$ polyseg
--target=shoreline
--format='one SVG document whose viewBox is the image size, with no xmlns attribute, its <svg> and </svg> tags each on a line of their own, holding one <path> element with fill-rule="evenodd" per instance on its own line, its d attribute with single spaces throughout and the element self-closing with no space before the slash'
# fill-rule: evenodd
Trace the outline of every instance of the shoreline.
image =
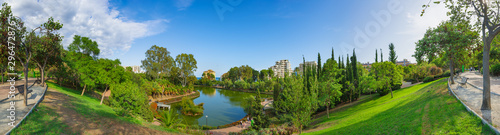
<svg viewBox="0 0 500 135">
<path fill-rule="evenodd" d="M 150 101 L 151 99 L 150 103 L 155 102 L 166 102 L 173 103 L 181 101 L 183 97 L 187 97 L 185 96 L 192 98 L 198 97 L 200 96 L 200 92 L 199 92 L 195 90 L 194 92 L 193 90 L 193 92 L 181 95 L 171 96 L 163 96 L 159 98 L 151 98 Z"/>
<path fill-rule="evenodd" d="M 226 88 L 222 86 L 213 86 L 197 85 L 193 85 L 196 87 L 208 87 L 222 89 L 234 91 L 237 91 L 251 93 L 256 93 L 256 91 L 255 90 L 245 89 L 247 90 L 243 89 L 232 89 Z M 260 92 L 261 94 L 272 95 L 273 95 L 273 92 Z"/>
</svg>

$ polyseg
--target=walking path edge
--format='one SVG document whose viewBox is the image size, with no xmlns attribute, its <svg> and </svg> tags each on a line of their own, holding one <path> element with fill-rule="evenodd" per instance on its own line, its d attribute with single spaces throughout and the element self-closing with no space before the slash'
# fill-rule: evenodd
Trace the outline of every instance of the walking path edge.
<svg viewBox="0 0 500 135">
<path fill-rule="evenodd" d="M 48 85 L 46 85 L 45 89 L 42 95 L 41 96 L 41 97 L 30 110 L 17 124 L 6 133 L 6 135 L 9 135 L 12 131 L 13 130 L 19 126 L 26 118 L 33 110 L 34 109 L 36 108 L 41 101 L 43 101 L 45 94 L 48 88 Z"/>
<path fill-rule="evenodd" d="M 448 80 L 447 84 L 449 92 L 453 94 L 456 97 L 457 101 L 458 99 L 463 106 L 464 104 L 464 107 L 468 110 L 466 111 L 472 112 L 475 116 L 480 118 L 483 124 L 484 124 L 490 127 L 490 129 L 492 129 L 496 134 L 500 134 L 499 130 L 494 127 L 479 115 L 473 110 L 470 108 L 463 102 L 462 101 L 454 92 L 451 88 L 450 85 L 450 78 L 448 78 Z M 477 88 L 476 86 L 472 85 L 472 86 Z"/>
</svg>

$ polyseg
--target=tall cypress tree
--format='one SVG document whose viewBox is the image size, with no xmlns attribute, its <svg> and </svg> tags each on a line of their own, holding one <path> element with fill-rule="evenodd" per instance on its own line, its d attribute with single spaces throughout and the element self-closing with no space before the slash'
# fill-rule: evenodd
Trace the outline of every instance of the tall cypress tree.
<svg viewBox="0 0 500 135">
<path fill-rule="evenodd" d="M 322 65 L 321 60 L 320 54 L 318 51 L 318 64 L 316 69 L 317 71 L 317 76 L 316 76 L 319 81 L 320 75 L 321 77 L 321 73 L 322 71 L 321 72 L 322 67 L 321 69 L 322 66 L 321 63 Z"/>
<path fill-rule="evenodd" d="M 379 62 L 378 61 L 378 55 L 377 50 L 376 48 L 375 59 L 375 63 Z"/>
<path fill-rule="evenodd" d="M 358 93 L 358 97 L 355 98 L 357 99 L 359 97 L 361 92 L 358 92 L 359 78 L 357 66 L 357 58 L 355 53 L 355 49 L 353 49 L 353 55 L 351 60 L 352 70 L 353 82 L 352 80 L 354 87 L 354 88 Z"/>
<path fill-rule="evenodd" d="M 341 69 L 341 64 L 340 55 L 338 58 L 338 69 Z"/>
<path fill-rule="evenodd" d="M 380 62 L 383 62 L 383 56 L 382 49 L 380 47 L 381 54 L 380 55 L 381 57 Z"/>
<path fill-rule="evenodd" d="M 350 59 L 349 55 L 347 55 L 346 62 L 346 83 L 349 82 L 350 84 L 351 86 L 352 84 L 352 75 L 350 62 L 349 58 Z M 348 92 L 349 90 L 348 98 L 349 96 L 349 102 L 353 101 L 352 100 L 352 91 L 349 87 L 349 85 L 346 86 Z"/>
<path fill-rule="evenodd" d="M 389 56 L 389 61 L 390 61 L 395 64 L 396 64 L 396 59 L 397 61 L 398 56 L 396 56 L 396 53 L 394 49 L 394 45 L 395 44 L 391 43 L 389 45 L 389 51 L 390 49 Z"/>
<path fill-rule="evenodd" d="M 302 74 L 304 86 L 303 90 L 305 91 L 306 89 L 307 84 L 306 79 L 307 78 L 306 75 L 306 67 L 305 58 L 303 55 L 303 68 L 302 66 L 303 73 Z"/>
</svg>

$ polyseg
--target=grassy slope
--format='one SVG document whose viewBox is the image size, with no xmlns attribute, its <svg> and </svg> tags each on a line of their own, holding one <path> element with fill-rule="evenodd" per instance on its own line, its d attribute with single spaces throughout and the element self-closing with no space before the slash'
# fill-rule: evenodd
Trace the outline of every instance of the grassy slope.
<svg viewBox="0 0 500 135">
<path fill-rule="evenodd" d="M 77 91 L 72 89 L 66 88 L 53 83 L 47 82 L 49 87 L 69 96 L 76 98 L 78 100 L 72 101 L 68 101 L 73 105 L 72 109 L 73 109 L 87 119 L 94 119 L 103 117 L 112 118 L 124 122 L 133 123 L 141 125 L 145 125 L 150 128 L 162 131 L 173 132 L 178 132 L 172 129 L 167 129 L 158 126 L 152 125 L 142 120 L 139 120 L 134 118 L 117 116 L 115 111 L 111 107 L 104 105 L 100 105 L 100 100 L 99 100 L 87 95 L 81 96 L 80 97 L 81 91 Z M 70 130 L 66 130 L 61 127 L 68 127 L 59 120 L 54 118 L 60 117 L 53 110 L 41 104 L 41 105 L 37 107 L 38 111 L 32 112 L 23 123 L 19 127 L 14 130 L 12 134 L 19 134 L 54 133 L 52 134 L 70 133 Z M 51 123 L 49 124 L 41 124 L 43 123 Z"/>
<path fill-rule="evenodd" d="M 481 123 L 480 119 L 467 112 L 464 106 L 456 100 L 453 96 L 448 94 L 447 84 L 446 79 L 441 79 L 432 82 L 421 84 L 395 91 L 392 100 L 390 94 L 376 98 L 374 100 L 363 103 L 341 111 L 335 112 L 330 114 L 330 120 L 325 116 L 319 119 L 321 122 L 316 126 L 327 128 L 322 130 L 307 134 L 493 134 L 490 128 Z"/>
</svg>

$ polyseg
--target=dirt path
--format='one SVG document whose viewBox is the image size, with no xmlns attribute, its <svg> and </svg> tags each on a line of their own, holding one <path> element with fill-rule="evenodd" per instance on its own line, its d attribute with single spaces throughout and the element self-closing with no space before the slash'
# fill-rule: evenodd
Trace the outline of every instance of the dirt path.
<svg viewBox="0 0 500 135">
<path fill-rule="evenodd" d="M 49 88 L 43 101 L 42 104 L 52 109 L 61 116 L 59 119 L 75 132 L 81 134 L 139 134 L 143 135 L 150 134 L 170 134 L 163 132 L 159 131 L 138 125 L 128 123 L 117 120 L 110 118 L 103 117 L 97 118 L 87 118 L 78 113 L 73 109 L 72 110 L 70 101 L 76 100 L 74 97 L 68 96 L 57 91 Z"/>
</svg>

